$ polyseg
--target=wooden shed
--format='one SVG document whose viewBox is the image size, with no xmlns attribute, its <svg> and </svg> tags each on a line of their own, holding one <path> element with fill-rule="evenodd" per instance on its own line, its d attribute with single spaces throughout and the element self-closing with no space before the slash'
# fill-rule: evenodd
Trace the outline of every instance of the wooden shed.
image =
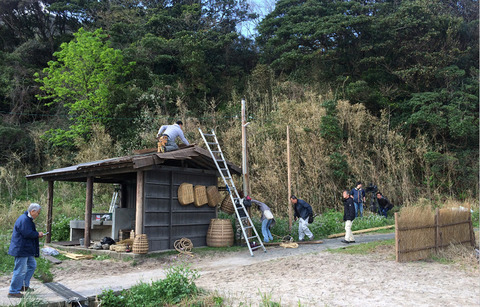
<svg viewBox="0 0 480 307">
<path fill-rule="evenodd" d="M 121 193 L 119 208 L 128 209 L 132 212 L 132 224 L 137 234 L 146 234 L 149 242 L 149 251 L 155 251 L 172 249 L 175 241 L 180 238 L 185 237 L 189 238 L 195 246 L 205 246 L 208 227 L 211 219 L 216 217 L 216 209 L 207 205 L 199 207 L 191 205 L 183 206 L 179 204 L 177 190 L 181 183 L 189 183 L 193 185 L 217 186 L 219 175 L 214 162 L 207 150 L 197 146 L 190 146 L 172 152 L 162 153 L 152 152 L 85 163 L 35 174 L 27 175 L 28 179 L 40 178 L 48 182 L 47 209 L 47 229 L 50 233 L 47 237 L 46 242 L 51 242 L 51 228 L 52 224 L 54 181 L 86 182 L 86 198 L 84 230 L 84 242 L 90 242 L 91 237 L 92 219 L 93 187 L 95 183 L 104 183 L 119 184 Z M 231 174 L 241 174 L 241 169 L 228 162 Z"/>
</svg>

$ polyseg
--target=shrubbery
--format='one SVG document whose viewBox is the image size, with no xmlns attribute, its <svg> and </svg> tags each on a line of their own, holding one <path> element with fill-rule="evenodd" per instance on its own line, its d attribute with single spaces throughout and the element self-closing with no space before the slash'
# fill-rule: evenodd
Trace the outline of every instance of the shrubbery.
<svg viewBox="0 0 480 307">
<path fill-rule="evenodd" d="M 161 306 L 167 304 L 176 304 L 187 298 L 197 296 L 198 290 L 194 282 L 198 277 L 198 272 L 186 266 L 178 266 L 167 268 L 166 279 L 155 281 L 151 283 L 141 283 L 132 287 L 128 290 L 122 290 L 117 296 L 112 289 L 103 291 L 101 297 L 101 305 L 105 307 L 132 306 L 136 306 L 141 301 L 143 306 Z"/>
</svg>

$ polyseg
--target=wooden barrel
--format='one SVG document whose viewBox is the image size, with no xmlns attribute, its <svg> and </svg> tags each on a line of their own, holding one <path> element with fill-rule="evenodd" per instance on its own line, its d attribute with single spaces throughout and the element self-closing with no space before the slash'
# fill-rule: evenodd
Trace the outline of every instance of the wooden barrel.
<svg viewBox="0 0 480 307">
<path fill-rule="evenodd" d="M 133 253 L 138 254 L 144 254 L 148 253 L 149 247 L 147 236 L 146 234 L 138 234 L 140 235 L 136 235 L 134 240 L 133 243 Z"/>
<path fill-rule="evenodd" d="M 228 214 L 233 214 L 235 209 L 234 210 L 233 204 L 231 198 L 229 194 L 227 194 L 223 200 L 221 204 L 220 209 L 224 212 Z"/>
<path fill-rule="evenodd" d="M 214 247 L 226 247 L 233 246 L 234 240 L 234 235 L 232 225 L 229 219 L 211 219 L 211 222 L 207 234 L 206 240 L 207 246 Z"/>
</svg>

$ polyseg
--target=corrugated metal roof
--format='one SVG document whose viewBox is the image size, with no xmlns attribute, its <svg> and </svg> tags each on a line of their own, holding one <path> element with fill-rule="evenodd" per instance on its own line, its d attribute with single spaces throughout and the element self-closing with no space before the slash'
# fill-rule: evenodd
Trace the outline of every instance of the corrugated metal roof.
<svg viewBox="0 0 480 307">
<path fill-rule="evenodd" d="M 189 146 L 172 152 L 160 153 L 154 151 L 141 154 L 82 163 L 75 165 L 35 174 L 27 175 L 27 179 L 42 178 L 45 180 L 55 180 L 55 177 L 69 175 L 75 178 L 85 177 L 86 172 L 95 177 L 95 173 L 111 169 L 125 169 L 124 173 L 135 172 L 140 169 L 154 165 L 170 165 L 177 166 L 174 162 L 182 161 L 186 161 L 187 167 L 195 168 L 199 169 L 216 170 L 216 167 L 208 151 L 198 146 Z M 229 162 L 228 163 L 231 172 L 235 174 L 241 174 L 241 168 Z"/>
</svg>

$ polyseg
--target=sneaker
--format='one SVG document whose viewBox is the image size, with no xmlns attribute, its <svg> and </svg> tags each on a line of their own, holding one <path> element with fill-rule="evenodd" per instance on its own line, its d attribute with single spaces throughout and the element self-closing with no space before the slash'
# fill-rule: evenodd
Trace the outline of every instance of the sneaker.
<svg viewBox="0 0 480 307">
<path fill-rule="evenodd" d="M 342 243 L 346 243 L 346 244 L 350 243 L 350 241 L 342 240 L 341 241 Z"/>
<path fill-rule="evenodd" d="M 314 236 L 313 236 L 309 238 L 309 241 L 313 241 L 314 240 Z"/>
<path fill-rule="evenodd" d="M 298 242 L 304 242 L 306 240 L 302 239 L 299 239 Z"/>
<path fill-rule="evenodd" d="M 348 241 L 348 243 L 356 243 L 356 241 Z"/>
<path fill-rule="evenodd" d="M 8 297 L 13 298 L 23 298 L 23 294 L 19 293 L 8 293 Z"/>
<path fill-rule="evenodd" d="M 21 291 L 23 292 L 27 291 L 32 292 L 34 291 L 34 289 L 30 287 L 26 287 L 22 286 Z"/>
</svg>

